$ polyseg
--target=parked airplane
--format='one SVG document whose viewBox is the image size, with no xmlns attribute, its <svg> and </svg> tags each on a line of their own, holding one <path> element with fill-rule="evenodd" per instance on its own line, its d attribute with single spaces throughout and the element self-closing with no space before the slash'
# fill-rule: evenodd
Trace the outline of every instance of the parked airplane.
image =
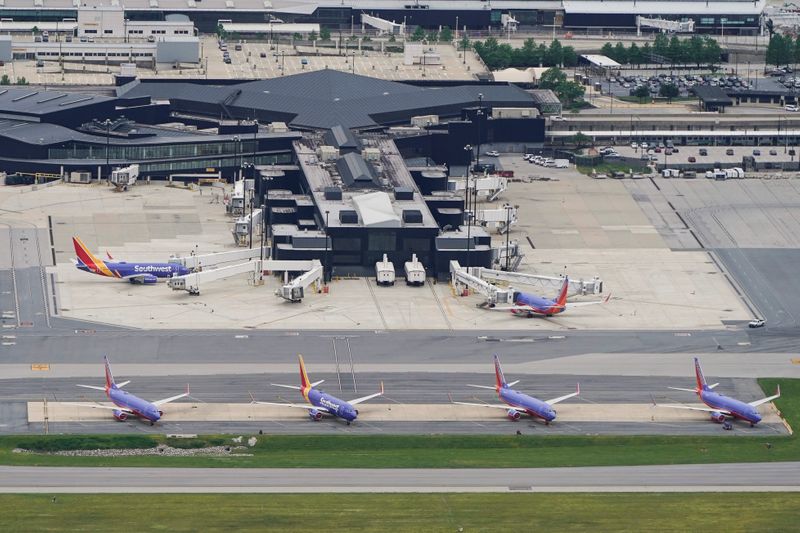
<svg viewBox="0 0 800 533">
<path fill-rule="evenodd" d="M 517 384 L 519 380 L 507 383 L 501 368 L 498 355 L 493 355 L 496 378 L 496 383 L 495 387 L 479 385 L 467 385 L 471 387 L 493 390 L 497 392 L 498 398 L 507 405 L 480 403 L 458 402 L 452 402 L 461 405 L 506 409 L 508 418 L 513 421 L 519 421 L 522 412 L 536 418 L 542 418 L 547 425 L 556 418 L 556 412 L 552 406 L 565 400 L 580 395 L 580 387 L 578 383 L 575 392 L 549 400 L 543 401 L 515 390 L 511 388 Z"/>
<path fill-rule="evenodd" d="M 115 405 L 114 407 L 93 403 L 68 403 L 71 405 L 97 408 L 112 409 L 114 418 L 119 421 L 124 421 L 131 415 L 137 416 L 148 421 L 152 425 L 160 419 L 163 414 L 159 409 L 160 406 L 188 396 L 189 392 L 188 384 L 185 393 L 152 402 L 151 403 L 121 389 L 131 381 L 127 381 L 117 384 L 112 375 L 108 358 L 104 356 L 106 382 L 105 387 L 86 385 L 76 385 L 80 387 L 104 391 L 108 397 Z"/>
<path fill-rule="evenodd" d="M 310 418 L 315 421 L 319 421 L 323 415 L 328 414 L 344 419 L 348 425 L 358 417 L 358 411 L 353 406 L 384 394 L 383 381 L 379 392 L 348 401 L 341 400 L 314 387 L 324 382 L 324 379 L 313 383 L 309 380 L 302 355 L 298 354 L 300 371 L 300 386 L 275 384 L 270 385 L 299 390 L 309 404 L 277 403 L 257 401 L 253 399 L 253 403 L 306 409 Z"/>
<path fill-rule="evenodd" d="M 698 358 L 694 358 L 697 388 L 693 389 L 670 387 L 670 389 L 696 393 L 700 400 L 709 407 L 697 407 L 682 405 L 655 404 L 659 407 L 666 407 L 702 411 L 710 413 L 711 419 L 718 423 L 723 423 L 727 417 L 740 419 L 749 422 L 751 427 L 763 420 L 756 407 L 780 397 L 780 386 L 778 386 L 775 395 L 747 403 L 723 395 L 712 391 L 719 383 L 708 385 L 703 374 Z"/>
<path fill-rule="evenodd" d="M 174 275 L 185 275 L 190 273 L 189 269 L 181 265 L 172 263 L 126 262 L 105 261 L 93 255 L 78 237 L 73 237 L 74 248 L 77 256 L 76 267 L 80 270 L 108 277 L 118 278 L 127 280 L 131 283 L 150 284 L 157 283 L 158 278 L 168 278 Z"/>
<path fill-rule="evenodd" d="M 517 316 L 523 316 L 529 318 L 536 316 L 545 316 L 549 317 L 563 312 L 570 308 L 607 303 L 612 295 L 610 293 L 605 299 L 596 301 L 572 303 L 567 303 L 567 295 L 569 284 L 569 278 L 565 277 L 558 295 L 555 300 L 544 298 L 530 293 L 522 292 L 514 292 L 513 296 L 514 306 L 494 306 L 492 310 L 508 311 Z"/>
</svg>

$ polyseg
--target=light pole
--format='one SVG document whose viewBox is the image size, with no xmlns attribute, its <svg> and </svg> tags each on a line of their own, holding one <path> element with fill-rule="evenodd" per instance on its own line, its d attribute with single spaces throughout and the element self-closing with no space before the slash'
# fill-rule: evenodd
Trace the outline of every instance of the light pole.
<svg viewBox="0 0 800 533">
<path fill-rule="evenodd" d="M 253 170 L 253 186 L 250 190 L 250 205 L 249 232 L 249 236 L 248 247 L 252 248 L 253 219 L 253 209 L 255 190 L 255 165 L 250 165 Z"/>
<path fill-rule="evenodd" d="M 471 169 L 472 159 L 472 146 L 468 144 L 463 148 L 469 155 L 469 159 L 466 176 L 465 204 L 465 209 L 468 210 L 469 208 L 469 198 Z"/>
<path fill-rule="evenodd" d="M 107 179 L 110 175 L 110 165 L 109 156 L 110 156 L 109 152 L 110 148 L 110 128 L 111 122 L 108 118 L 103 122 L 106 127 L 106 173 Z"/>
<path fill-rule="evenodd" d="M 510 271 L 510 255 L 509 251 L 510 239 L 510 215 L 513 208 L 510 204 L 506 204 L 505 208 L 507 212 L 506 237 L 506 262 L 505 269 L 507 272 Z"/>
<path fill-rule="evenodd" d="M 479 102 L 479 108 L 476 114 L 477 118 L 478 126 L 478 136 L 477 143 L 476 162 L 476 166 L 480 168 L 480 157 L 481 135 L 481 122 L 483 114 L 482 106 L 483 94 L 479 92 L 478 96 Z"/>
<path fill-rule="evenodd" d="M 328 228 L 329 214 L 329 210 L 325 210 L 325 247 L 323 267 L 323 280 L 325 285 L 327 285 L 328 277 L 327 271 L 328 257 Z"/>
<path fill-rule="evenodd" d="M 234 182 L 237 181 L 237 172 L 238 174 L 238 178 L 241 179 L 241 171 L 239 163 L 238 165 L 239 157 L 238 155 L 239 139 L 238 135 L 233 137 L 234 147 L 234 162 L 233 160 L 235 170 L 234 171 Z"/>
</svg>

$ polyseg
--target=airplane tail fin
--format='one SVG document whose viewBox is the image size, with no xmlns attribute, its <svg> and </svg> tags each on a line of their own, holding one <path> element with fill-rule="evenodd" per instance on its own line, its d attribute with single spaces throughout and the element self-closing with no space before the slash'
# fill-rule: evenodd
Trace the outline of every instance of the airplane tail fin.
<svg viewBox="0 0 800 533">
<path fill-rule="evenodd" d="M 496 390 L 507 387 L 508 385 L 506 381 L 500 364 L 499 358 L 496 354 L 493 356 L 496 376 Z"/>
<path fill-rule="evenodd" d="M 697 392 L 711 390 L 707 383 L 703 374 L 701 366 L 699 362 L 698 358 L 694 358 L 695 371 L 696 375 L 697 388 Z"/>
<path fill-rule="evenodd" d="M 567 300 L 567 296 L 569 285 L 569 279 L 567 275 L 564 280 L 556 301 L 556 305 L 562 308 L 566 306 Z"/>
<path fill-rule="evenodd" d="M 300 377 L 300 387 L 301 391 L 305 391 L 311 388 L 312 386 L 307 374 L 304 362 L 302 355 L 298 354 L 299 361 Z"/>
<path fill-rule="evenodd" d="M 106 382 L 105 386 L 107 391 L 111 389 L 118 388 L 114 380 L 109 361 L 107 357 L 108 356 L 104 356 L 105 372 L 105 376 Z"/>
<path fill-rule="evenodd" d="M 89 250 L 80 239 L 79 237 L 74 236 L 72 240 L 78 260 L 87 266 L 92 272 L 100 274 L 111 275 L 110 272 L 104 262 L 89 251 Z"/>
</svg>

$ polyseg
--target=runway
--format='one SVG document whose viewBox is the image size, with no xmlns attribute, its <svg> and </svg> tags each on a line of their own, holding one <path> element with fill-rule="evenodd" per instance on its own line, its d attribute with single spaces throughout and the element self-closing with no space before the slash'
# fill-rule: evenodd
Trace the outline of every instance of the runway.
<svg viewBox="0 0 800 533">
<path fill-rule="evenodd" d="M 282 493 L 471 492 L 746 492 L 800 491 L 800 462 L 784 463 L 746 463 L 730 464 L 522 469 L 291 469 L 287 469 L 98 468 L 56 467 L 0 467 L 0 493 L 15 493 Z"/>
</svg>

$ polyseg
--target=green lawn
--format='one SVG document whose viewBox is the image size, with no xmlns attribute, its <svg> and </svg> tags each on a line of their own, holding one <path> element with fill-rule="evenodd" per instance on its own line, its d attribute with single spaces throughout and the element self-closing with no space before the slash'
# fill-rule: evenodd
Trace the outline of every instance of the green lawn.
<svg viewBox="0 0 800 533">
<path fill-rule="evenodd" d="M 228 438 L 220 436 L 202 437 L 194 441 L 168 440 L 161 436 L 125 435 L 103 436 L 0 436 L 0 464 L 19 465 L 245 467 L 315 467 L 374 468 L 541 467 L 710 463 L 800 460 L 800 444 L 796 436 L 746 437 L 747 429 L 730 433 L 719 428 L 718 436 L 564 436 L 514 435 L 517 426 L 509 422 L 506 435 L 324 435 L 311 436 L 259 435 L 256 447 L 246 450 L 250 457 L 122 457 L 118 458 L 64 457 L 34 454 L 15 454 L 10 451 L 15 447 L 43 449 L 147 447 L 163 442 L 186 447 L 221 444 Z M 780 379 L 759 379 L 763 389 L 771 393 L 779 381 L 784 395 L 776 403 L 793 428 L 800 426 L 800 380 Z M 697 424 L 713 424 L 710 420 L 699 414 Z"/>
<path fill-rule="evenodd" d="M 577 169 L 580 173 L 587 175 L 591 175 L 593 170 L 598 174 L 605 174 L 610 176 L 615 172 L 621 172 L 628 174 L 632 169 L 634 173 L 649 175 L 652 171 L 650 167 L 640 164 L 628 164 L 613 162 L 604 162 L 593 166 L 578 166 Z"/>
<path fill-rule="evenodd" d="M 528 531 L 724 531 L 728 532 L 797 530 L 799 495 L 792 493 L 751 494 L 747 493 L 709 494 L 581 494 L 343 494 L 184 495 L 164 494 L 132 495 L 58 495 L 54 503 L 51 495 L 0 495 L 0 509 L 14 509 L 0 514 L 0 530 L 6 533 L 44 531 L 114 531 L 225 532 L 262 531 L 300 532 L 373 531 L 431 532 Z M 755 504 L 758 509 L 740 513 Z"/>
</svg>

